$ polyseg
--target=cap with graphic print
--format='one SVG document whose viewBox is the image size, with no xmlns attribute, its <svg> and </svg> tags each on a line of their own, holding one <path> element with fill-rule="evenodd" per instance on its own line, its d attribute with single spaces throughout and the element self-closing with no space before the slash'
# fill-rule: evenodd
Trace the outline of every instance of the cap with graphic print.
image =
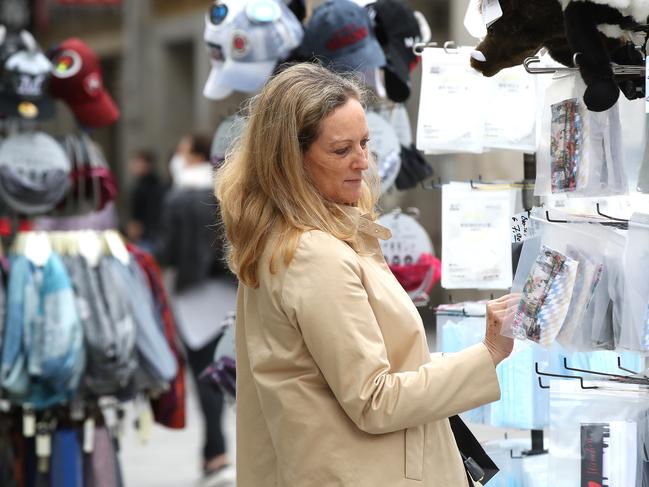
<svg viewBox="0 0 649 487">
<path fill-rule="evenodd" d="M 385 57 L 380 45 L 374 35 L 372 25 L 366 9 L 349 0 L 327 0 L 314 11 L 312 16 L 306 26 L 304 40 L 299 50 L 300 57 L 306 59 L 314 57 L 320 60 L 334 70 L 339 72 L 354 71 L 364 71 L 383 66 L 385 62 Z"/>
<path fill-rule="evenodd" d="M 67 104 L 81 124 L 90 127 L 101 127 L 111 125 L 118 120 L 120 113 L 115 103 L 105 88 L 99 60 L 94 51 L 81 40 L 77 38 L 70 38 L 58 45 L 50 54 L 53 67 L 50 89 L 51 95 L 62 100 Z"/>
<path fill-rule="evenodd" d="M 33 37 L 29 32 L 25 31 L 9 35 L 4 27 L 0 25 L 0 114 L 6 117 L 28 119 L 44 119 L 54 115 L 54 106 L 47 94 L 48 85 L 51 74 L 51 63 L 43 53 Z"/>
<path fill-rule="evenodd" d="M 204 37 L 212 63 L 212 69 L 204 89 L 204 96 L 213 99 L 223 99 L 233 91 L 252 93 L 260 90 L 271 75 L 278 62 L 287 58 L 303 39 L 302 25 L 283 1 L 275 0 L 221 0 L 212 6 L 207 16 Z"/>
</svg>

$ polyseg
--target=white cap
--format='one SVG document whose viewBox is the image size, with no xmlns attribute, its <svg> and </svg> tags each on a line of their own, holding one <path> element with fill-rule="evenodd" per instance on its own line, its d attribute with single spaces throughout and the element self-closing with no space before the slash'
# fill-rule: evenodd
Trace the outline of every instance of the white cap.
<svg viewBox="0 0 649 487">
<path fill-rule="evenodd" d="M 215 99 L 225 98 L 234 90 L 252 93 L 260 90 L 272 73 L 278 61 L 285 59 L 300 44 L 303 37 L 302 25 L 295 16 L 281 0 L 222 0 L 214 5 L 227 13 L 217 26 L 209 15 L 206 19 L 205 40 L 212 59 L 212 69 L 204 90 L 204 96 Z"/>
</svg>

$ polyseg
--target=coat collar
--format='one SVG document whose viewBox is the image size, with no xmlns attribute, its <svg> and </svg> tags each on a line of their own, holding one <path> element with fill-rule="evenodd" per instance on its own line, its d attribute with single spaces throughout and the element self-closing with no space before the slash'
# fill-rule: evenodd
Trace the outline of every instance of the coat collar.
<svg viewBox="0 0 649 487">
<path fill-rule="evenodd" d="M 392 235 L 389 229 L 378 224 L 370 218 L 369 214 L 361 214 L 360 208 L 344 205 L 339 205 L 340 209 L 349 217 L 350 217 L 355 227 L 356 231 L 368 236 L 383 240 L 387 240 L 391 238 Z"/>
</svg>

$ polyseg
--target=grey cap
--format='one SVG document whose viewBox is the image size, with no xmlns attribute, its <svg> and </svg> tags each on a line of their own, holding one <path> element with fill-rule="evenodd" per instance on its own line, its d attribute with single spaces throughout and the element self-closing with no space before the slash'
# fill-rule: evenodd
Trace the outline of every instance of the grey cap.
<svg viewBox="0 0 649 487">
<path fill-rule="evenodd" d="M 13 135 L 4 140 L 0 145 L 0 198 L 11 208 L 21 214 L 32 215 L 45 213 L 51 210 L 65 197 L 70 185 L 69 177 L 70 169 L 70 162 L 65 152 L 59 143 L 47 134 L 40 132 Z"/>
</svg>

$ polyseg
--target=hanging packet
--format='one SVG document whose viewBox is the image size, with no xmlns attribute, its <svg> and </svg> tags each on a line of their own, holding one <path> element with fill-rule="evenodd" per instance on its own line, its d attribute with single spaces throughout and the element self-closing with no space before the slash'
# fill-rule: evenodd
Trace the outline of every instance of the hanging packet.
<svg viewBox="0 0 649 487">
<path fill-rule="evenodd" d="M 591 339 L 593 325 L 601 330 L 601 317 L 595 314 L 594 310 L 601 312 L 602 304 L 608 307 L 608 290 L 602 279 L 606 263 L 605 253 L 606 233 L 596 226 L 577 223 L 555 223 L 547 221 L 538 208 L 531 213 L 533 237 L 525 240 L 511 292 L 522 294 L 518 305 L 512 308 L 512 317 L 505 320 L 502 330 L 502 334 L 522 339 L 529 339 L 549 348 L 556 338 L 569 349 L 590 350 L 594 348 Z"/>
<path fill-rule="evenodd" d="M 488 149 L 505 149 L 526 152 L 534 152 L 536 148 L 536 121 L 538 105 L 537 90 L 537 77 L 526 72 L 522 65 L 501 70 L 497 75 L 484 80 L 487 84 L 484 146 Z"/>
<path fill-rule="evenodd" d="M 632 487 L 643 487 L 649 483 L 647 454 L 647 412 L 649 408 L 649 390 L 635 385 L 600 382 L 586 382 L 585 386 L 596 386 L 600 389 L 582 389 L 579 381 L 551 380 L 550 385 L 550 486 L 567 487 L 601 485 Z"/>
<path fill-rule="evenodd" d="M 619 346 L 627 349 L 641 351 L 649 351 L 649 215 L 634 212 L 630 221 L 624 256 L 624 299 L 622 309 L 622 326 Z"/>
<path fill-rule="evenodd" d="M 441 306 L 436 309 L 437 348 L 438 352 L 451 353 L 458 352 L 483 340 L 485 329 L 485 314 L 486 310 L 484 301 L 479 303 L 462 303 Z M 474 423 L 484 423 L 489 415 L 489 405 L 484 405 L 465 412 L 460 415 L 465 422 Z"/>
<path fill-rule="evenodd" d="M 484 77 L 470 66 L 469 60 L 472 48 L 463 47 L 456 50 L 449 50 L 442 48 L 429 48 L 424 50 L 422 56 L 422 73 L 421 92 L 417 130 L 417 148 L 427 154 L 460 152 L 483 153 L 484 144 L 487 86 Z"/>
<path fill-rule="evenodd" d="M 541 128 L 537 149 L 537 171 L 535 195 L 565 194 L 570 197 L 623 195 L 629 191 L 622 156 L 622 133 L 618 104 L 604 112 L 591 112 L 583 104 L 582 97 L 585 86 L 582 80 L 576 75 L 561 75 L 548 87 L 541 116 Z"/>
<path fill-rule="evenodd" d="M 453 183 L 443 186 L 442 195 L 442 286 L 447 289 L 475 288 L 480 289 L 508 289 L 512 283 L 511 236 L 510 219 L 513 212 L 513 190 L 503 190 L 484 191 L 472 189 L 468 184 Z"/>
</svg>

